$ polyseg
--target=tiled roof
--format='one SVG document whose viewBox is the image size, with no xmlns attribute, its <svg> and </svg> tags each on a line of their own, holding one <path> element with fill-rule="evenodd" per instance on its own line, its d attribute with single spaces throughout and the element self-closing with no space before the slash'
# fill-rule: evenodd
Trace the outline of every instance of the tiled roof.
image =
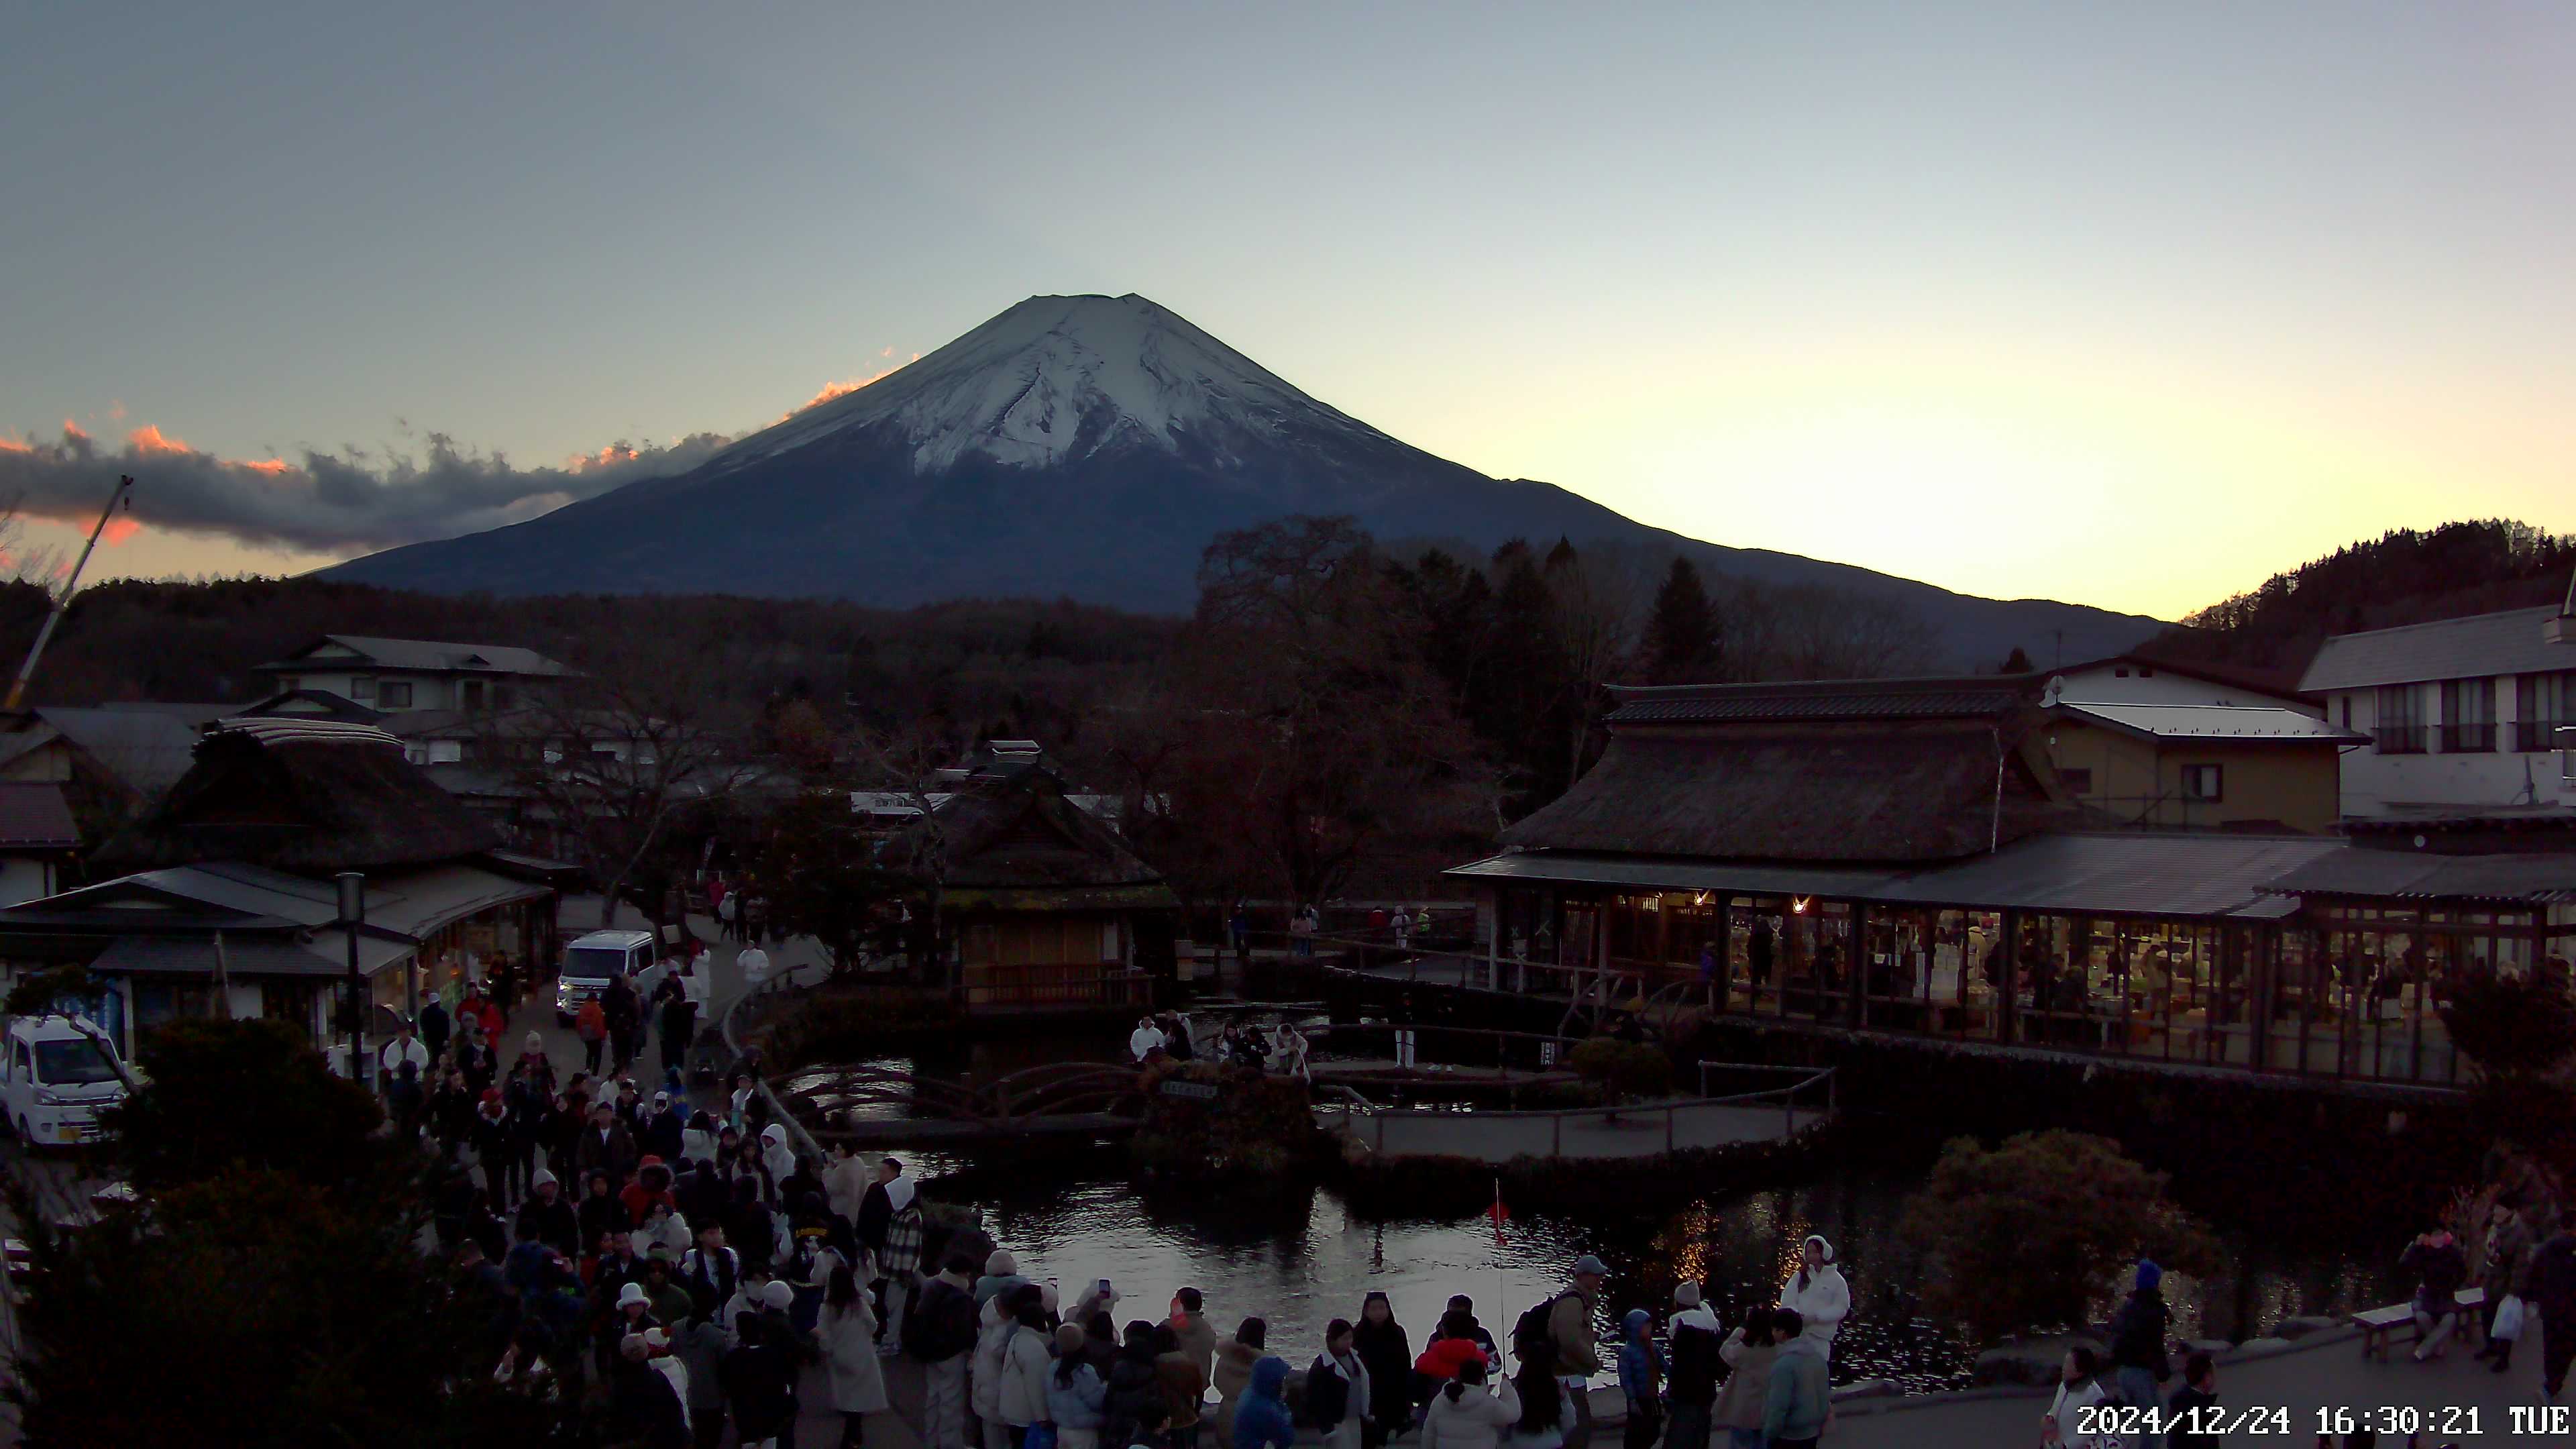
<svg viewBox="0 0 2576 1449">
<path fill-rule="evenodd" d="M 2259 742 L 2296 742 L 2362 745 L 2369 742 L 2369 737 L 2292 709 L 2271 707 L 2200 705 L 2080 703 L 2069 701 L 2057 707 L 2070 715 L 2086 716 L 2119 729 L 2160 739 Z"/>
<path fill-rule="evenodd" d="M 48 782 L 0 782 L 0 848 L 41 850 L 75 848 L 81 843 L 78 830 L 59 784 Z"/>
<path fill-rule="evenodd" d="M 564 665 L 531 649 L 512 646 L 437 642 L 364 636 L 328 635 L 290 658 L 257 666 L 262 671 L 303 672 L 350 667 L 375 667 L 397 670 L 547 676 L 566 674 Z M 333 643 L 357 652 L 362 658 L 346 660 L 310 658 L 311 650 Z"/>
<path fill-rule="evenodd" d="M 2300 690 L 2306 694 L 2396 684 L 2576 669 L 2576 644 L 2553 644 L 2544 639 L 2544 624 L 2560 611 L 2554 605 L 2463 617 L 2327 638 L 2301 678 Z"/>
<path fill-rule="evenodd" d="M 1613 688 L 1617 706 L 1607 717 L 1610 725 L 1694 722 L 1927 719 L 2001 716 L 2036 699 L 2039 684 L 2027 676 L 1975 677 Z"/>
</svg>

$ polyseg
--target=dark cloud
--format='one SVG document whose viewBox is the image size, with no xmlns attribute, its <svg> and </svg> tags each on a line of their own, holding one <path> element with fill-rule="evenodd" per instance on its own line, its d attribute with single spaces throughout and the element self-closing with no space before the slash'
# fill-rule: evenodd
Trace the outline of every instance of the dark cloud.
<svg viewBox="0 0 2576 1449">
<path fill-rule="evenodd" d="M 68 423 L 58 441 L 0 439 L 0 502 L 13 501 L 20 516 L 88 524 L 118 473 L 137 479 L 132 516 L 146 528 L 231 538 L 247 545 L 305 552 L 351 553 L 464 534 L 526 519 L 637 480 L 686 471 L 735 439 L 705 432 L 665 445 L 619 443 L 563 467 L 518 468 L 501 454 L 469 451 L 444 434 L 429 433 L 420 454 L 348 448 L 334 455 L 306 449 L 295 460 L 226 460 L 144 427 L 134 430 L 120 447 L 107 446 Z"/>
</svg>

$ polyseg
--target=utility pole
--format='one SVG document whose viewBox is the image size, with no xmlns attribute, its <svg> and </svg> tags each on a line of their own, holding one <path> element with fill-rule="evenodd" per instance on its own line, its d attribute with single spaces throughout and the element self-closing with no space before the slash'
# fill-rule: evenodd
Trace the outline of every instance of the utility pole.
<svg viewBox="0 0 2576 1449">
<path fill-rule="evenodd" d="M 346 937 L 346 981 L 351 1080 L 362 1083 L 361 1034 L 364 1017 L 362 980 L 359 967 L 359 933 L 364 921 L 364 875 L 359 872 L 340 872 L 335 878 L 337 888 L 339 923 Z"/>
<path fill-rule="evenodd" d="M 4 702 L 0 702 L 0 712 L 14 713 L 22 707 L 28 684 L 40 658 L 78 586 L 80 578 L 109 520 L 121 505 L 130 507 L 130 492 L 135 482 L 130 475 L 121 475 L 68 578 L 54 600 L 36 638 L 20 668 Z"/>
</svg>

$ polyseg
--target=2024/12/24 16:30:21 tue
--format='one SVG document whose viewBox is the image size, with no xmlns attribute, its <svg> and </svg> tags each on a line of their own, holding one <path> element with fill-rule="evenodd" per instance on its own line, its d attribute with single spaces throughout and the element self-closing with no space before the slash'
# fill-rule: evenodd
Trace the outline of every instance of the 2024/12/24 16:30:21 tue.
<svg viewBox="0 0 2576 1449">
<path fill-rule="evenodd" d="M 2080 1411 L 2076 1435 L 2196 1434 L 2224 1438 L 2231 1436 L 2288 1436 L 2294 1432 L 2292 1413 L 2287 1407 L 2204 1405 L 2178 1411 L 2104 1404 Z M 2332 1406 L 2315 1409 L 2314 1433 L 2342 1436 L 2364 1432 L 2399 1437 L 2420 1433 L 2435 1436 L 2480 1436 L 2484 1431 L 2478 1406 Z M 2556 1406 L 2512 1409 L 2515 1433 L 2569 1433 L 2569 1409 Z"/>
</svg>

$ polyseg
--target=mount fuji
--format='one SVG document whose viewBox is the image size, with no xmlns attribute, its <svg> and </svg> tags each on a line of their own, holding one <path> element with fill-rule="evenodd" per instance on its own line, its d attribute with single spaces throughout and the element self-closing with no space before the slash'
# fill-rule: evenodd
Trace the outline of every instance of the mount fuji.
<svg viewBox="0 0 2576 1449">
<path fill-rule="evenodd" d="M 1184 612 L 1192 605 L 1199 554 L 1215 534 L 1294 514 L 1351 514 L 1380 539 L 1456 540 L 1487 550 L 1509 539 L 1609 541 L 1681 551 L 1709 573 L 1894 597 L 1932 626 L 1956 665 L 1991 664 L 2019 645 L 2035 656 L 2096 657 L 2129 649 L 2161 627 L 2156 620 L 2047 601 L 1993 601 L 1801 555 L 1721 547 L 1652 528 L 1550 483 L 1491 478 L 1408 445 L 1313 398 L 1169 310 L 1133 295 L 1032 297 L 904 368 L 745 437 L 688 472 L 636 482 L 513 526 L 388 550 L 326 570 L 326 577 L 440 592 L 700 592 L 840 597 L 894 608 L 971 596 L 1063 597 L 1146 612 Z"/>
</svg>

